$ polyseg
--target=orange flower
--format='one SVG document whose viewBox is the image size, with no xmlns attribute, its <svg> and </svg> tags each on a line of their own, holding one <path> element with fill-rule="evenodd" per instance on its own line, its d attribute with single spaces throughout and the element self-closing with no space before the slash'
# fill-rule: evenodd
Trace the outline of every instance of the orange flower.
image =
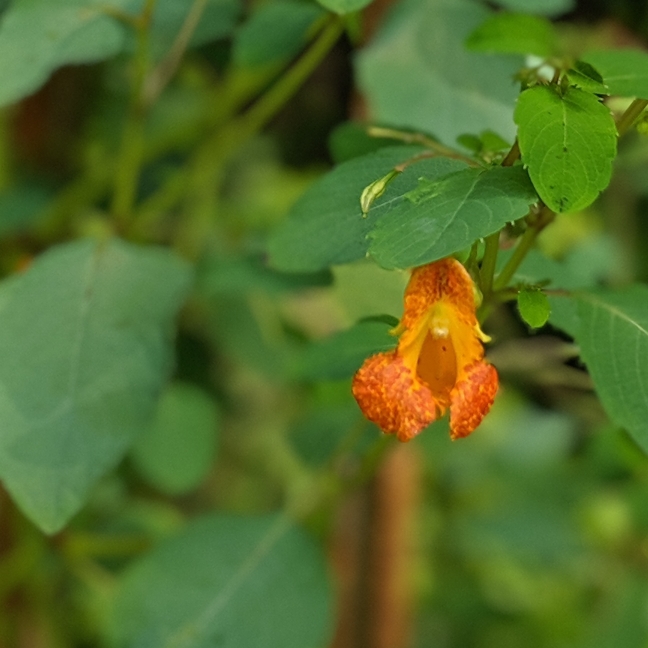
<svg viewBox="0 0 648 648">
<path fill-rule="evenodd" d="M 451 257 L 414 269 L 405 293 L 404 317 L 395 331 L 400 337 L 397 349 L 369 357 L 354 376 L 352 391 L 365 416 L 387 433 L 395 433 L 400 441 L 408 441 L 450 409 L 450 435 L 453 440 L 469 435 L 480 423 L 491 407 L 498 388 L 498 375 L 494 367 L 484 360 L 483 342 L 489 339 L 481 330 L 477 321 L 473 280 L 460 262 Z"/>
</svg>

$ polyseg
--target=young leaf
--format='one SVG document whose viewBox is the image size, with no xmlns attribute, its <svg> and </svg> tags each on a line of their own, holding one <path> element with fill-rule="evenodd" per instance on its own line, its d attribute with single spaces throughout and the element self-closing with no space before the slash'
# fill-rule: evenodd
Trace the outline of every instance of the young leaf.
<svg viewBox="0 0 648 648">
<path fill-rule="evenodd" d="M 499 13 L 492 16 L 470 34 L 466 41 L 466 47 L 470 50 L 491 53 L 533 54 L 542 57 L 550 56 L 554 51 L 556 46 L 556 37 L 553 26 L 549 20 L 540 17 L 522 14 Z"/>
<path fill-rule="evenodd" d="M 369 184 L 384 176 L 396 166 L 403 163 L 424 151 L 421 147 L 402 146 L 382 149 L 376 153 L 352 159 L 342 164 L 314 183 L 293 207 L 286 221 L 276 229 L 269 243 L 270 261 L 275 268 L 290 272 L 308 272 L 320 270 L 334 264 L 346 263 L 365 257 L 369 243 L 365 237 L 372 228 L 378 216 L 389 212 L 405 193 L 414 188 L 420 175 L 436 178 L 466 166 L 461 162 L 444 158 L 427 159 L 411 165 L 388 185 L 384 193 L 373 202 L 367 217 L 363 217 L 360 202 L 361 193 Z"/>
<path fill-rule="evenodd" d="M 648 53 L 638 50 L 624 49 L 622 50 L 608 50 L 592 51 L 583 56 L 583 60 L 590 64 L 600 73 L 607 88 L 609 94 L 627 97 L 648 98 Z"/>
<path fill-rule="evenodd" d="M 578 294 L 578 310 L 580 318 L 580 328 L 576 338 L 581 350 L 581 355 L 588 368 L 598 394 L 608 414 L 613 421 L 626 428 L 643 450 L 648 453 L 648 287 L 644 285 L 635 285 L 621 291 L 603 290 Z"/>
<path fill-rule="evenodd" d="M 140 247 L 114 240 L 101 244 L 89 240 L 59 246 L 37 259 L 26 273 L 4 283 L 0 295 L 0 417 L 3 422 L 0 437 L 0 477 L 24 513 L 46 532 L 56 532 L 81 507 L 98 478 L 113 467 L 152 418 L 157 396 L 168 375 L 172 359 L 172 322 L 187 293 L 192 276 L 187 265 L 166 250 Z"/>
<path fill-rule="evenodd" d="M 187 383 L 175 383 L 167 388 L 161 397 L 153 423 L 137 441 L 131 452 L 131 458 L 141 474 L 150 484 L 167 494 L 178 495 L 191 491 L 201 483 L 207 474 L 215 458 L 218 421 L 218 412 L 213 400 L 199 388 Z"/>
<path fill-rule="evenodd" d="M 525 171 L 519 167 L 494 167 L 490 169 L 465 169 L 437 179 L 422 179 L 418 188 L 410 193 L 387 214 L 382 215 L 375 228 L 370 234 L 371 244 L 369 253 L 384 268 L 406 268 L 424 264 L 453 254 L 471 245 L 476 240 L 496 232 L 508 222 L 521 218 L 528 212 L 529 206 L 538 199 Z"/>
<path fill-rule="evenodd" d="M 610 94 L 608 86 L 604 82 L 602 77 L 594 67 L 583 61 L 576 61 L 573 68 L 567 72 L 567 76 L 570 83 L 588 92 L 595 94 L 607 95 Z"/>
<path fill-rule="evenodd" d="M 326 13 L 317 5 L 293 0 L 275 0 L 274 2 L 262 4 L 242 26 L 237 32 L 234 40 L 232 56 L 237 64 L 245 66 L 265 65 L 285 59 L 297 54 L 306 41 L 309 30 L 317 20 Z"/>
<path fill-rule="evenodd" d="M 608 109 L 593 95 L 577 88 L 568 88 L 563 95 L 556 89 L 545 86 L 536 86 L 526 90 L 520 95 L 515 113 L 515 120 L 518 125 L 518 139 L 523 161 L 528 168 L 531 179 L 539 195 L 551 210 L 558 212 L 575 211 L 587 207 L 610 182 L 612 162 L 616 154 L 616 126 Z"/>
<path fill-rule="evenodd" d="M 268 648 L 300 648 L 326 645 L 330 634 L 331 612 L 330 592 L 323 556 L 310 539 L 286 518 L 277 516 L 247 517 L 222 515 L 206 517 L 195 522 L 178 535 L 160 546 L 128 570 L 119 589 L 112 619 L 112 634 L 116 648 L 135 646 L 139 648 L 208 648 L 221 645 L 230 648 L 247 648 L 258 645 Z"/>
<path fill-rule="evenodd" d="M 549 318 L 551 311 L 550 303 L 547 297 L 541 290 L 529 287 L 524 287 L 518 294 L 517 302 L 519 311 L 522 318 L 531 328 L 539 328 L 545 325 Z"/>
<path fill-rule="evenodd" d="M 460 134 L 491 129 L 512 141 L 514 137 L 511 118 L 517 90 L 510 80 L 523 62 L 510 56 L 485 57 L 465 50 L 464 39 L 489 16 L 490 12 L 481 4 L 465 0 L 442 2 L 435 0 L 405 0 L 389 15 L 382 28 L 369 46 L 362 50 L 357 60 L 359 82 L 373 118 L 378 121 L 436 134 L 445 144 L 452 146 Z"/>
</svg>

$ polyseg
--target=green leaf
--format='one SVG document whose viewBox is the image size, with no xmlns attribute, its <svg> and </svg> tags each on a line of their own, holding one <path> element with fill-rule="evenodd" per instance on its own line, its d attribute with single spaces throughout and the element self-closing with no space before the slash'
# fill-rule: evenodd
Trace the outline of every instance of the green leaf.
<svg viewBox="0 0 648 648">
<path fill-rule="evenodd" d="M 511 119 L 517 91 L 511 79 L 522 63 L 517 57 L 488 57 L 465 50 L 465 38 L 491 14 L 482 5 L 466 0 L 406 0 L 396 5 L 373 42 L 361 52 L 357 60 L 359 83 L 373 120 L 436 134 L 445 144 L 452 146 L 460 134 L 490 129 L 513 141 L 515 135 Z"/>
<path fill-rule="evenodd" d="M 584 61 L 590 64 L 600 73 L 607 88 L 609 94 L 628 97 L 648 98 L 648 53 L 638 50 L 626 49 L 624 50 L 603 50 L 590 52 L 582 57 Z"/>
<path fill-rule="evenodd" d="M 520 95 L 515 113 L 515 120 L 519 127 L 518 138 L 523 161 L 528 168 L 531 179 L 539 195 L 551 210 L 558 212 L 565 212 L 583 209 L 592 203 L 610 181 L 612 163 L 615 157 L 617 136 L 615 123 L 608 109 L 593 95 L 577 88 L 570 88 L 562 95 L 554 89 L 546 86 L 536 86 L 525 91 Z"/>
<path fill-rule="evenodd" d="M 424 151 L 421 147 L 402 146 L 385 148 L 373 154 L 353 159 L 340 165 L 313 184 L 294 206 L 285 222 L 276 229 L 269 243 L 270 263 L 278 269 L 289 272 L 313 272 L 335 264 L 345 263 L 365 257 L 369 245 L 366 236 L 379 216 L 390 212 L 408 191 L 414 188 L 420 175 L 435 178 L 464 167 L 464 163 L 444 158 L 426 159 L 411 165 L 388 185 L 383 195 L 375 200 L 366 218 L 362 216 L 360 197 L 365 187 L 394 168 Z"/>
<path fill-rule="evenodd" d="M 199 486 L 211 468 L 215 457 L 218 426 L 218 411 L 214 402 L 204 391 L 188 383 L 175 383 L 166 389 L 159 402 L 155 419 L 146 432 L 137 440 L 131 452 L 131 457 L 140 474 L 154 487 L 168 495 L 181 495 Z"/>
<path fill-rule="evenodd" d="M 619 425 L 625 427 L 644 451 L 648 453 L 648 285 L 634 285 L 624 290 L 602 290 L 577 294 L 580 325 L 576 338 L 580 348 L 582 358 L 586 364 L 602 403 L 611 419 Z"/>
<path fill-rule="evenodd" d="M 576 61 L 573 68 L 567 72 L 567 76 L 570 83 L 588 92 L 595 94 L 609 95 L 609 89 L 604 83 L 602 77 L 594 67 L 583 61 Z"/>
<path fill-rule="evenodd" d="M 370 255 L 384 268 L 405 268 L 424 264 L 453 254 L 471 245 L 476 240 L 498 231 L 507 223 L 523 217 L 537 197 L 526 173 L 521 167 L 494 167 L 490 169 L 465 169 L 434 180 L 422 179 L 419 186 L 387 214 L 383 215 L 370 235 L 371 240 Z"/>
<path fill-rule="evenodd" d="M 297 54 L 307 41 L 309 31 L 318 19 L 326 13 L 317 5 L 295 0 L 276 0 L 261 6 L 236 33 L 232 55 L 235 63 L 245 66 L 265 65 L 283 60 Z"/>
<path fill-rule="evenodd" d="M 0 106 L 14 102 L 33 92 L 44 83 L 52 72 L 63 65 L 95 62 L 117 54 L 123 47 L 125 40 L 125 29 L 120 23 L 105 12 L 105 6 L 115 10 L 124 10 L 133 0 L 111 0 L 107 2 L 96 0 L 15 0 L 3 16 L 0 26 Z"/>
<path fill-rule="evenodd" d="M 495 0 L 494 4 L 511 11 L 535 14 L 549 16 L 555 16 L 563 14 L 573 10 L 576 4 L 575 0 Z"/>
<path fill-rule="evenodd" d="M 548 298 L 540 289 L 529 287 L 525 287 L 518 292 L 517 302 L 519 311 L 522 318 L 527 324 L 533 328 L 540 328 L 546 324 L 550 316 L 551 308 Z"/>
<path fill-rule="evenodd" d="M 522 14 L 499 13 L 488 18 L 485 22 L 472 32 L 466 41 L 466 47 L 471 50 L 492 53 L 532 54 L 542 57 L 550 56 L 556 48 L 556 37 L 553 26 L 549 20 L 540 17 Z"/>
<path fill-rule="evenodd" d="M 342 15 L 357 11 L 369 5 L 373 0 L 318 0 L 319 4 L 320 4 L 327 9 L 335 13 Z"/>
<path fill-rule="evenodd" d="M 0 295 L 0 417 L 3 422 L 0 438 L 0 477 L 24 513 L 46 532 L 56 532 L 83 504 L 95 482 L 117 463 L 139 433 L 150 423 L 159 391 L 171 370 L 173 321 L 189 289 L 191 274 L 187 265 L 166 250 L 140 247 L 114 240 L 101 244 L 89 240 L 58 246 L 37 259 L 26 273 L 4 283 Z"/>
<path fill-rule="evenodd" d="M 182 533 L 161 545 L 128 570 L 119 589 L 112 619 L 112 633 L 116 647 L 161 648 L 247 648 L 258 645 L 268 648 L 299 648 L 325 646 L 330 635 L 331 613 L 330 591 L 322 554 L 309 538 L 283 516 L 246 517 L 221 515 L 207 517 L 194 522 Z"/>
<path fill-rule="evenodd" d="M 299 359 L 294 375 L 299 378 L 309 380 L 335 380 L 349 377 L 357 371 L 367 357 L 375 353 L 392 349 L 396 346 L 398 339 L 388 333 L 393 325 L 375 321 L 369 321 L 356 324 L 351 328 L 309 345 Z"/>
</svg>

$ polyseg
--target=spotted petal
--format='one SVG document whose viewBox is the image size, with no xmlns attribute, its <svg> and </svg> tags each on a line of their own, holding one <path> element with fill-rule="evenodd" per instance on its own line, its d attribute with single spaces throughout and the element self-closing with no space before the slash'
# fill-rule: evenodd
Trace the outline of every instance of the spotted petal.
<svg viewBox="0 0 648 648">
<path fill-rule="evenodd" d="M 395 433 L 400 441 L 409 441 L 437 418 L 438 407 L 430 389 L 404 364 L 401 356 L 395 350 L 374 355 L 367 359 L 354 377 L 352 391 L 365 416 L 387 433 Z"/>
<path fill-rule="evenodd" d="M 479 361 L 466 368 L 451 393 L 450 418 L 450 435 L 453 440 L 467 436 L 478 426 L 491 407 L 498 389 L 498 375 L 495 367 L 484 361 Z"/>
</svg>

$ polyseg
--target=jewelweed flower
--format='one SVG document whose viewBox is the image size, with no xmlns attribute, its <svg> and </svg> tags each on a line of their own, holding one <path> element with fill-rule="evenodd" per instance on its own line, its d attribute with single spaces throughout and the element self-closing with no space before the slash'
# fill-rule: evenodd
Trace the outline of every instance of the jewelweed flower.
<svg viewBox="0 0 648 648">
<path fill-rule="evenodd" d="M 400 336 L 397 347 L 391 351 L 379 353 L 368 358 L 354 376 L 352 391 L 364 415 L 386 433 L 395 434 L 400 441 L 409 441 L 431 423 L 450 411 L 450 435 L 453 440 L 467 436 L 478 426 L 491 407 L 498 388 L 498 375 L 496 369 L 484 359 L 483 342 L 490 340 L 482 331 L 476 317 L 475 288 L 471 277 L 462 264 L 453 258 L 447 258 L 414 269 L 405 292 L 403 318 L 394 333 Z"/>
</svg>

